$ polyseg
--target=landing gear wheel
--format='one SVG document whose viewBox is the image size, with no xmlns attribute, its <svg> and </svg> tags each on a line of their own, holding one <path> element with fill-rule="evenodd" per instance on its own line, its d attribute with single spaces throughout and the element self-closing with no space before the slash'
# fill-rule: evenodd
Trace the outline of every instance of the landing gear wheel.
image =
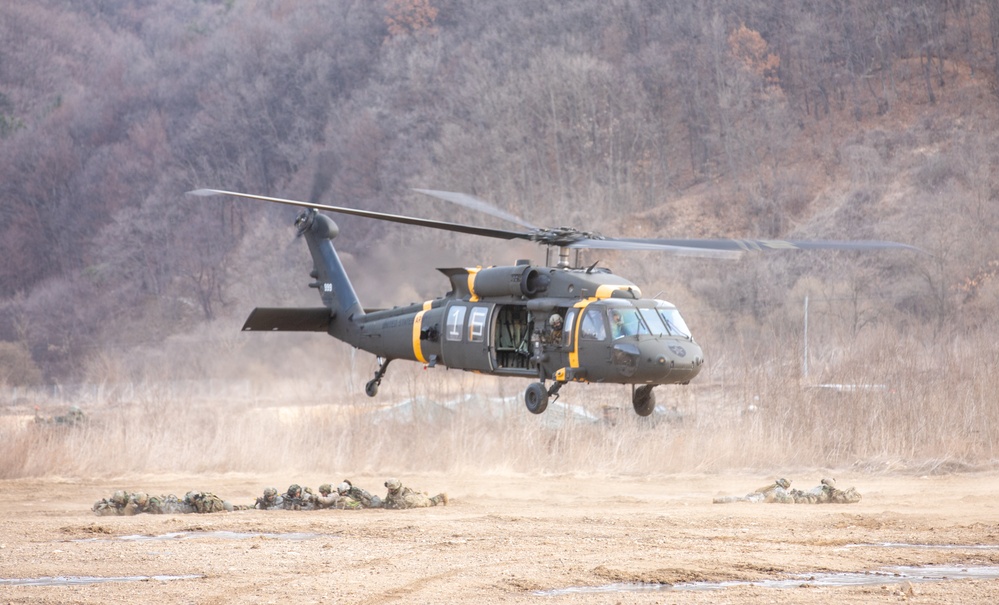
<svg viewBox="0 0 999 605">
<path fill-rule="evenodd" d="M 547 390 L 543 383 L 538 382 L 530 384 L 525 393 L 525 402 L 528 410 L 534 414 L 540 414 L 546 410 L 549 398 Z"/>
<path fill-rule="evenodd" d="M 365 384 L 365 394 L 372 398 L 376 396 L 382 379 L 391 360 L 390 358 L 385 358 L 379 357 L 378 360 L 379 366 L 375 373 L 374 378 Z"/>
<path fill-rule="evenodd" d="M 655 396 L 652 390 L 654 385 L 644 385 L 633 390 L 633 406 L 636 413 L 640 416 L 645 417 L 652 414 L 656 405 Z"/>
</svg>

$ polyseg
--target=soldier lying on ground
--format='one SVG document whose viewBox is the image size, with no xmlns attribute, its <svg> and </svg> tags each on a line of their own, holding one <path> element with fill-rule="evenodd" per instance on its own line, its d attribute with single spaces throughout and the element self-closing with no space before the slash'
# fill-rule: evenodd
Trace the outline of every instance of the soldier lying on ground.
<svg viewBox="0 0 999 605">
<path fill-rule="evenodd" d="M 291 484 L 286 493 L 282 495 L 284 509 L 289 510 L 311 510 L 315 508 L 314 495 L 310 488 L 303 488 L 297 484 Z"/>
<path fill-rule="evenodd" d="M 384 508 L 391 509 L 403 509 L 444 505 L 448 505 L 448 497 L 446 493 L 441 493 L 435 496 L 431 497 L 426 493 L 413 490 L 407 487 L 403 487 L 401 483 L 398 479 L 393 478 L 387 480 L 384 485 L 388 490 L 384 503 Z"/>
<path fill-rule="evenodd" d="M 853 487 L 843 490 L 837 489 L 835 480 L 830 478 L 823 478 L 819 485 L 806 492 L 799 490 L 791 490 L 790 493 L 795 503 L 808 503 L 812 504 L 827 503 L 835 503 L 842 504 L 855 503 L 861 501 L 861 496 L 857 490 Z"/>
<path fill-rule="evenodd" d="M 733 496 L 714 498 L 712 503 L 749 502 L 766 502 L 791 503 L 794 501 L 787 490 L 790 488 L 790 481 L 784 478 L 779 478 L 774 482 L 762 487 L 744 496 Z"/>
<path fill-rule="evenodd" d="M 319 486 L 319 495 L 313 497 L 317 509 L 329 509 L 354 510 L 363 508 L 361 502 L 348 495 L 342 494 L 328 483 Z"/>
<path fill-rule="evenodd" d="M 189 492 L 182 501 L 174 495 L 158 496 L 149 496 L 144 492 L 129 493 L 122 490 L 116 490 L 110 499 L 103 499 L 95 503 L 92 508 L 93 512 L 99 516 L 109 516 L 113 515 L 126 516 L 144 513 L 163 514 L 206 513 L 229 511 L 234 509 L 230 503 L 209 492 Z"/>
<path fill-rule="evenodd" d="M 282 496 L 278 494 L 277 488 L 269 487 L 264 490 L 262 497 L 258 497 L 255 502 L 254 508 L 264 510 L 275 510 L 284 508 L 284 501 Z"/>
<path fill-rule="evenodd" d="M 184 502 L 193 508 L 196 513 L 232 512 L 233 508 L 232 504 L 209 492 L 199 492 L 191 491 L 186 494 Z"/>
<path fill-rule="evenodd" d="M 790 490 L 790 481 L 781 478 L 774 483 L 763 487 L 745 496 L 739 497 L 735 496 L 714 498 L 713 503 L 746 502 L 791 503 L 807 503 L 811 504 L 830 503 L 838 503 L 843 504 L 860 502 L 861 496 L 858 491 L 852 487 L 845 490 L 840 490 L 835 487 L 835 480 L 828 478 L 823 478 L 818 486 L 807 491 L 797 490 Z"/>
<path fill-rule="evenodd" d="M 370 494 L 368 491 L 353 485 L 350 480 L 345 480 L 338 486 L 337 491 L 341 497 L 348 497 L 358 502 L 364 508 L 384 508 L 384 503 L 380 497 Z"/>
</svg>

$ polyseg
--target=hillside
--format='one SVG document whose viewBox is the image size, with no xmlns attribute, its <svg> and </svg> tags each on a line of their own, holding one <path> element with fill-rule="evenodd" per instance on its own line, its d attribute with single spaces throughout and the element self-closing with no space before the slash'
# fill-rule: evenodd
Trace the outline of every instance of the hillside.
<svg viewBox="0 0 999 605">
<path fill-rule="evenodd" d="M 304 199 L 476 223 L 497 221 L 419 198 L 408 188 L 428 187 L 472 193 L 537 224 L 568 224 L 631 236 L 889 239 L 917 245 L 929 255 L 816 253 L 762 255 L 729 264 L 664 258 L 645 253 L 590 256 L 679 303 L 705 347 L 738 365 L 763 354 L 796 357 L 804 297 L 812 300 L 816 334 L 834 349 L 869 338 L 941 343 L 979 338 L 992 343 L 997 205 L 996 85 L 998 10 L 988 1 L 949 4 L 890 2 L 886 11 L 861 1 L 813 6 L 729 0 L 712 8 L 640 0 L 541 7 L 529 2 L 479 2 L 474 10 L 453 0 L 370 3 L 330 0 L 299 6 L 278 2 L 47 2 L 0 7 L 0 194 L 3 221 L 0 230 L 0 339 L 9 344 L 10 359 L 36 365 L 42 381 L 57 382 L 110 373 L 141 374 L 133 364 L 177 335 L 235 330 L 252 305 L 313 304 L 306 282 L 307 258 L 292 241 L 289 210 L 184 197 L 185 190 L 207 186 Z M 540 250 L 504 248 L 496 244 L 344 218 L 342 245 L 366 305 L 379 306 L 437 297 L 447 286 L 433 267 L 543 259 Z M 313 191 L 319 173 L 329 187 Z"/>
</svg>

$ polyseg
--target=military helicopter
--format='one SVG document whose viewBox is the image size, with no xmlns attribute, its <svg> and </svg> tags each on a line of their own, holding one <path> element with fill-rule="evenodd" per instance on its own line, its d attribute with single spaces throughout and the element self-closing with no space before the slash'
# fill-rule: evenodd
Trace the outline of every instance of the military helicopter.
<svg viewBox="0 0 999 605">
<path fill-rule="evenodd" d="M 734 258 L 751 251 L 795 249 L 916 249 L 896 242 L 873 241 L 611 238 L 569 227 L 540 228 L 472 196 L 460 193 L 422 189 L 414 190 L 519 224 L 524 230 L 506 230 L 214 189 L 199 189 L 188 193 L 199 196 L 221 195 L 303 207 L 294 224 L 298 234 L 306 240 L 314 265 L 309 286 L 318 290 L 324 306 L 315 308 L 255 308 L 244 323 L 243 331 L 290 331 L 323 332 L 378 357 L 378 367 L 364 392 L 374 398 L 391 361 L 398 359 L 500 376 L 532 379 L 523 396 L 528 411 L 540 415 L 567 382 L 631 384 L 633 409 L 640 416 L 652 415 L 656 404 L 653 388 L 658 385 L 689 383 L 701 370 L 705 357 L 675 305 L 664 300 L 643 297 L 639 286 L 605 268 L 572 266 L 570 250 L 587 249 L 652 250 L 699 257 Z M 546 266 L 536 266 L 526 259 L 510 266 L 438 268 L 450 281 L 451 291 L 434 300 L 376 311 L 364 310 L 332 243 L 340 231 L 335 222 L 319 210 L 493 238 L 533 241 L 547 247 Z M 557 249 L 558 261 L 549 267 L 551 249 Z"/>
</svg>

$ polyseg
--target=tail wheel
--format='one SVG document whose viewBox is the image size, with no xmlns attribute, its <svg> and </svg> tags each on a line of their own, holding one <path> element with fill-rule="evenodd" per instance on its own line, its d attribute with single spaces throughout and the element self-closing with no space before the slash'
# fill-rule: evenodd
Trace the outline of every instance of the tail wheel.
<svg viewBox="0 0 999 605">
<path fill-rule="evenodd" d="M 644 385 L 633 390 L 633 406 L 636 413 L 640 416 L 646 417 L 652 414 L 656 405 L 655 395 L 652 391 L 654 385 Z"/>
<path fill-rule="evenodd" d="M 538 382 L 530 384 L 525 393 L 525 402 L 529 411 L 534 414 L 540 414 L 546 410 L 549 398 L 547 390 L 543 383 Z"/>
</svg>

